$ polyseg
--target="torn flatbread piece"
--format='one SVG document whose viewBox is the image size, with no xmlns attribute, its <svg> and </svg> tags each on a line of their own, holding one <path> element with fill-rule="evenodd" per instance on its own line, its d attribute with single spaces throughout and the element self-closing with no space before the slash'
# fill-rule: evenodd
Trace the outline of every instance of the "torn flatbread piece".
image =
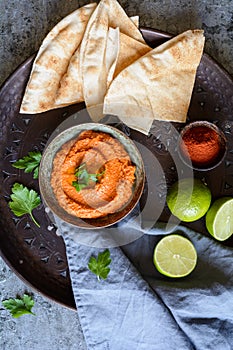
<svg viewBox="0 0 233 350">
<path fill-rule="evenodd" d="M 139 16 L 134 16 L 130 17 L 131 20 L 138 29 L 139 27 Z"/>
<path fill-rule="evenodd" d="M 114 74 L 114 78 L 124 69 L 128 66 L 147 53 L 152 50 L 152 48 L 146 44 L 140 42 L 134 39 L 129 36 L 122 33 L 120 33 L 120 39 L 119 53 L 117 59 L 116 66 Z"/>
<path fill-rule="evenodd" d="M 80 45 L 71 58 L 67 71 L 64 75 L 61 80 L 59 89 L 56 98 L 54 105 L 55 108 L 62 107 L 76 103 L 82 102 L 84 101 L 82 81 L 82 76 L 80 62 Z M 115 52 L 117 51 L 119 46 L 119 28 L 114 29 L 109 27 L 108 33 L 105 57 L 110 59 L 112 63 L 110 69 L 108 73 L 107 84 L 107 88 L 111 82 L 113 78 L 113 73 L 115 77 L 116 58 L 119 54 Z M 125 45 L 126 43 L 123 39 L 123 44 L 120 49 L 121 53 L 117 70 L 118 72 L 127 66 L 124 63 L 123 66 L 121 61 L 128 62 L 128 58 L 126 56 Z M 136 50 L 140 49 L 139 53 L 143 52 L 146 45 L 133 39 L 129 48 L 133 50 L 129 52 L 130 56 L 134 55 Z M 135 16 L 130 18 L 137 27 L 139 24 L 139 16 Z M 109 55 L 108 50 L 114 50 L 113 54 Z M 131 38 L 123 34 L 121 35 L 131 39 Z M 129 61 L 132 62 L 132 57 Z"/>
<path fill-rule="evenodd" d="M 54 108 L 54 104 L 59 88 L 61 80 L 67 69 L 72 56 L 79 46 L 84 34 L 87 23 L 96 6 L 94 2 L 78 9 L 60 21 L 49 33 L 44 40 L 34 61 L 32 69 L 20 109 L 20 113 L 40 113 L 48 110 Z"/>
<path fill-rule="evenodd" d="M 107 89 L 112 82 L 116 67 L 119 54 L 120 39 L 120 35 L 119 28 L 112 28 L 110 27 L 108 31 L 107 43 L 105 53 L 105 66 L 108 73 L 107 78 Z"/>
<path fill-rule="evenodd" d="M 154 49 L 124 69 L 112 82 L 105 97 L 104 104 L 104 114 L 116 114 L 121 118 L 120 112 L 125 121 L 129 118 L 143 118 L 140 112 L 144 111 L 147 116 L 148 123 L 144 125 L 145 133 L 148 133 L 149 125 L 153 119 L 180 122 L 185 122 L 186 120 L 196 75 L 196 71 L 201 59 L 203 51 L 205 39 L 202 30 L 189 30 L 169 40 L 165 43 Z"/>
<path fill-rule="evenodd" d="M 110 60 L 112 62 L 116 61 L 118 56 L 117 50 L 108 50 L 108 54 L 112 57 L 106 57 L 106 49 L 108 42 L 108 32 L 110 27 L 114 29 L 119 28 L 120 32 L 133 38 L 141 43 L 145 44 L 144 40 L 140 31 L 130 18 L 126 14 L 124 10 L 116 0 L 101 0 L 92 15 L 88 23 L 80 48 L 80 64 L 82 68 L 83 94 L 85 103 L 88 108 L 103 104 L 109 81 L 109 73 L 105 63 Z"/>
<path fill-rule="evenodd" d="M 62 107 L 76 103 L 83 102 L 84 99 L 83 94 L 82 81 L 81 77 L 80 56 L 80 45 L 72 56 L 67 70 L 61 79 L 54 103 L 54 108 Z"/>
</svg>

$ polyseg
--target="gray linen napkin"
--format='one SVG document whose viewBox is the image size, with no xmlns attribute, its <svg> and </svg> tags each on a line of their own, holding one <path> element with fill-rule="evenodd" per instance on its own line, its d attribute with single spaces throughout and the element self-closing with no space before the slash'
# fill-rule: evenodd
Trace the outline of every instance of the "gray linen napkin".
<svg viewBox="0 0 233 350">
<path fill-rule="evenodd" d="M 153 228 L 146 235 L 143 229 L 139 239 L 120 248 L 116 247 L 110 249 L 111 257 L 111 269 L 107 280 L 98 282 L 97 277 L 88 270 L 88 262 L 91 255 L 97 256 L 104 249 L 86 246 L 75 241 L 72 237 L 73 228 L 62 223 L 57 220 L 58 227 L 63 236 L 67 250 L 67 255 L 74 296 L 88 349 L 101 350 L 143 350 L 194 349 L 203 350 L 207 349 L 222 350 L 233 349 L 233 266 L 232 262 L 233 250 L 222 245 L 209 238 L 180 226 L 175 230 L 191 239 L 195 246 L 198 254 L 198 263 L 196 268 L 189 277 L 177 280 L 169 279 L 160 275 L 153 266 L 152 257 L 155 244 L 166 232 L 160 228 Z M 126 233 L 130 230 L 141 230 L 130 221 L 119 227 Z M 82 230 L 82 235 L 87 231 Z"/>
</svg>

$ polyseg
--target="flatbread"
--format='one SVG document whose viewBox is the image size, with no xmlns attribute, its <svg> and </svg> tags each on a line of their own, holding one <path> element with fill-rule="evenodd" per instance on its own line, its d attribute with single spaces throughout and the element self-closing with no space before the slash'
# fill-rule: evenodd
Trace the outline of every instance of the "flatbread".
<svg viewBox="0 0 233 350">
<path fill-rule="evenodd" d="M 98 4 L 89 21 L 80 47 L 80 65 L 82 68 L 81 75 L 82 73 L 82 81 L 84 100 L 87 108 L 98 105 L 103 102 L 107 87 L 107 81 L 108 73 L 107 68 L 105 65 L 105 54 L 108 38 L 109 21 L 108 16 L 108 9 L 105 5 L 104 0 Z M 118 57 L 111 57 L 112 61 Z"/>
<path fill-rule="evenodd" d="M 44 40 L 35 59 L 20 109 L 20 113 L 40 113 L 53 108 L 55 100 L 59 87 L 60 82 L 67 69 L 72 56 L 79 46 L 82 39 L 88 21 L 96 6 L 94 2 L 78 9 L 63 19 L 51 30 Z"/>
<path fill-rule="evenodd" d="M 115 29 L 110 27 L 108 31 L 107 44 L 106 43 L 105 58 L 105 63 L 106 69 L 108 73 L 107 78 L 107 89 L 111 83 L 113 79 L 116 68 L 117 63 L 119 54 L 120 38 L 120 33 L 119 28 L 115 28 Z"/>
<path fill-rule="evenodd" d="M 138 28 L 138 24 L 139 18 L 137 21 L 136 17 L 128 17 L 124 10 L 116 0 L 101 0 L 106 8 L 108 9 L 109 27 L 115 28 L 119 27 L 120 32 L 129 36 L 143 43 L 145 43 L 145 41 L 139 29 Z"/>
<path fill-rule="evenodd" d="M 138 29 L 139 27 L 139 16 L 131 16 L 130 18 L 131 20 Z"/>
<path fill-rule="evenodd" d="M 82 68 L 82 76 L 84 100 L 87 108 L 103 104 L 109 81 L 109 74 L 108 69 L 105 64 L 106 60 L 106 49 L 108 40 L 108 32 L 109 28 L 119 28 L 120 32 L 140 42 L 145 44 L 144 40 L 141 33 L 137 27 L 133 22 L 126 14 L 123 9 L 116 0 L 101 0 L 92 15 L 88 23 L 80 48 L 80 65 Z M 116 61 L 118 56 L 116 50 L 109 51 L 110 56 L 107 60 Z"/>
<path fill-rule="evenodd" d="M 152 48 L 146 44 L 140 42 L 134 39 L 129 36 L 122 33 L 120 33 L 120 47 L 114 74 L 114 78 L 124 69 L 128 66 L 147 53 L 152 50 Z"/>
<path fill-rule="evenodd" d="M 54 108 L 62 107 L 83 101 L 83 94 L 81 74 L 80 59 L 80 45 L 74 53 L 71 58 L 66 72 L 61 79 L 54 103 Z"/>
<path fill-rule="evenodd" d="M 116 75 L 116 71 L 119 73 L 121 70 L 127 66 L 126 62 L 131 62 L 140 56 L 135 56 L 135 50 L 140 54 L 148 51 L 144 48 L 148 46 L 129 37 L 124 34 L 119 33 L 119 28 L 109 28 L 108 32 L 105 56 L 107 60 L 112 62 L 110 71 L 108 72 L 107 83 L 107 88 L 112 80 Z M 55 101 L 54 106 L 55 108 L 62 107 L 76 103 L 82 102 L 84 101 L 82 81 L 82 73 L 80 63 L 80 45 L 71 58 L 67 71 L 64 75 L 61 80 L 60 85 Z M 139 16 L 135 16 L 130 18 L 137 27 L 139 24 Z M 126 37 L 128 40 L 120 39 L 119 35 Z M 121 44 L 120 50 L 118 50 L 119 46 L 119 40 Z M 118 60 L 119 53 L 120 55 L 118 62 L 117 62 L 116 57 Z M 132 41 L 131 43 L 127 42 L 131 39 Z M 112 56 L 111 50 L 114 51 Z M 117 64 L 117 70 L 115 69 Z"/>
<path fill-rule="evenodd" d="M 72 56 L 67 70 L 61 79 L 54 103 L 54 108 L 62 107 L 76 103 L 84 101 L 83 92 L 81 75 L 80 58 L 80 45 Z"/>
<path fill-rule="evenodd" d="M 143 110 L 148 119 L 144 126 L 144 132 L 148 134 L 151 124 L 154 119 L 178 122 L 185 122 L 187 115 L 196 75 L 196 71 L 201 59 L 203 51 L 205 38 L 202 30 L 189 30 L 169 40 L 165 43 L 154 49 L 124 69 L 112 82 L 105 97 L 104 104 L 104 113 L 109 114 L 115 114 L 127 121 L 127 118 L 133 118 L 135 123 L 142 124 L 139 120 L 142 116 Z"/>
</svg>

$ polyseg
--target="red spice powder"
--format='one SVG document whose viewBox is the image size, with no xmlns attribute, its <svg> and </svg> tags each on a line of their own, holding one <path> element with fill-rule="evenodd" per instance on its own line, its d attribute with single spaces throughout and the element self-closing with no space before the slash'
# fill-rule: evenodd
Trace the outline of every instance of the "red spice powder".
<svg viewBox="0 0 233 350">
<path fill-rule="evenodd" d="M 184 153 L 189 156 L 191 160 L 194 164 L 199 165 L 209 164 L 213 162 L 217 157 L 220 151 L 220 144 L 219 137 L 218 133 L 214 130 L 206 126 L 198 126 L 189 128 L 182 137 L 184 144 L 182 148 Z"/>
</svg>

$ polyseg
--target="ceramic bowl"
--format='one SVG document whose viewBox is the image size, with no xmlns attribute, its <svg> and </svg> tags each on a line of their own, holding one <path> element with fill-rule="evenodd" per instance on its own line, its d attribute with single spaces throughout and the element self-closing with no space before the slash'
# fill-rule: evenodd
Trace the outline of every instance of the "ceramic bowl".
<svg viewBox="0 0 233 350">
<path fill-rule="evenodd" d="M 138 202 L 141 196 L 143 190 L 145 179 L 145 173 L 143 161 L 140 153 L 132 140 L 124 134 L 124 133 L 113 127 L 108 125 L 96 123 L 85 123 L 69 127 L 61 132 L 47 144 L 40 163 L 39 176 L 39 185 L 42 198 L 46 206 L 58 217 L 65 222 L 82 228 L 95 229 L 110 226 L 116 223 L 126 217 L 131 212 Z M 64 144 L 71 140 L 75 140 L 83 130 L 91 130 L 108 133 L 122 144 L 129 155 L 133 164 L 136 165 L 135 176 L 136 178 L 133 187 L 133 194 L 131 199 L 123 208 L 112 214 L 109 214 L 104 217 L 93 219 L 82 219 L 69 213 L 60 206 L 54 193 L 51 184 L 51 175 L 54 157 Z"/>
</svg>

